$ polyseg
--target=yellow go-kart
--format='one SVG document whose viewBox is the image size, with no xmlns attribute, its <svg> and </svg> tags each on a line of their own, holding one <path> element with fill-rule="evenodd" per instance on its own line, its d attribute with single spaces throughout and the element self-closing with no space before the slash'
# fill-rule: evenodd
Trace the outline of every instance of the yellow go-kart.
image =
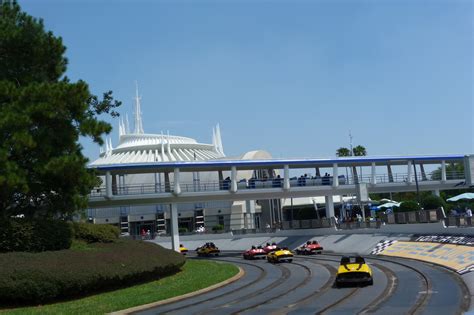
<svg viewBox="0 0 474 315">
<path fill-rule="evenodd" d="M 286 261 L 290 263 L 292 262 L 294 256 L 292 252 L 286 248 L 281 249 L 277 247 L 276 249 L 272 251 L 267 254 L 267 261 L 273 263 L 277 263 L 281 262 Z"/>
<path fill-rule="evenodd" d="M 341 258 L 340 265 L 338 269 L 336 278 L 335 282 L 335 286 L 338 287 L 346 285 L 373 285 L 373 277 L 371 268 L 367 265 L 363 257 L 359 256 L 345 256 Z"/>
<path fill-rule="evenodd" d="M 220 250 L 216 247 L 214 243 L 210 242 L 209 242 L 200 247 L 199 246 L 196 250 L 197 255 L 200 256 L 218 256 L 220 252 Z"/>
<path fill-rule="evenodd" d="M 188 251 L 188 249 L 181 244 L 180 245 L 179 249 L 181 254 L 186 255 Z"/>
</svg>

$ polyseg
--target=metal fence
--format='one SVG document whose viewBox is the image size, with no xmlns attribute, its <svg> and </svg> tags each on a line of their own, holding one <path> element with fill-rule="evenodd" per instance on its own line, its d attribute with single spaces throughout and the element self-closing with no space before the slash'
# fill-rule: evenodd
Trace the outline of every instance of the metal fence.
<svg viewBox="0 0 474 315">
<path fill-rule="evenodd" d="M 136 195 L 174 192 L 174 182 L 167 183 L 169 184 L 150 183 L 138 184 L 112 187 L 112 195 Z M 191 182 L 184 182 L 180 183 L 181 192 L 191 192 L 229 190 L 231 186 L 231 182 L 227 179 L 222 181 L 204 182 L 199 181 Z M 283 178 L 275 178 L 273 179 L 258 179 L 242 180 L 237 183 L 238 190 L 252 189 L 283 188 Z M 290 179 L 290 187 L 317 186 L 333 185 L 333 176 L 324 176 L 322 177 L 294 177 Z M 376 175 L 375 179 L 377 184 L 384 183 L 392 183 L 415 182 L 414 174 L 411 174 L 411 180 L 407 173 L 393 173 L 392 175 L 384 174 Z M 338 177 L 339 185 L 359 183 L 372 183 L 372 175 L 360 175 L 356 177 L 340 175 Z M 439 175 L 436 171 L 419 177 L 417 181 L 439 181 Z M 93 189 L 90 194 L 91 197 L 100 197 L 106 195 L 106 186 L 101 186 Z M 446 179 L 457 179 L 462 180 L 466 176 L 461 172 L 449 172 Z"/>
</svg>

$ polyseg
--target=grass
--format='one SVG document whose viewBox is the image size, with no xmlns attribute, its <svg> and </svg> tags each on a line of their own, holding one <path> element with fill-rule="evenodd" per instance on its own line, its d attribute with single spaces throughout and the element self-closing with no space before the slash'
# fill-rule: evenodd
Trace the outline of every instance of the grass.
<svg viewBox="0 0 474 315">
<path fill-rule="evenodd" d="M 181 272 L 171 276 L 155 281 L 127 288 L 91 296 L 71 301 L 39 306 L 31 307 L 17 308 L 3 311 L 2 314 L 80 314 L 102 314 L 120 310 L 166 299 L 191 292 L 196 291 L 223 281 L 233 276 L 238 273 L 238 268 L 234 265 L 219 262 L 204 260 L 187 260 Z"/>
</svg>

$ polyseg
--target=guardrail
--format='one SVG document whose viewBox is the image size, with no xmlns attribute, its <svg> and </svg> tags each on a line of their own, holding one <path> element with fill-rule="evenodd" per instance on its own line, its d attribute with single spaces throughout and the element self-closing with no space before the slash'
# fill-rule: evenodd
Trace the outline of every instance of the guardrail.
<svg viewBox="0 0 474 315">
<path fill-rule="evenodd" d="M 121 186 L 112 186 L 112 195 L 136 195 L 174 192 L 174 183 L 170 182 L 169 184 L 149 183 Z M 198 181 L 192 182 L 184 182 L 180 183 L 181 192 L 197 192 L 214 191 L 229 190 L 231 185 L 230 180 L 221 180 L 223 181 L 205 182 Z M 272 179 L 256 179 L 242 180 L 237 183 L 237 190 L 254 189 L 279 188 L 283 187 L 283 178 L 274 178 Z M 324 176 L 322 177 L 294 177 L 290 179 L 290 187 L 317 186 L 333 185 L 333 176 Z M 377 175 L 375 178 L 377 184 L 386 183 L 404 183 L 409 182 L 409 177 L 407 173 L 395 173 L 391 175 L 385 174 Z M 340 175 L 338 177 L 339 185 L 359 183 L 371 183 L 372 179 L 371 175 L 360 175 L 356 177 Z M 439 181 L 439 172 L 433 172 L 417 178 L 419 182 L 428 181 Z M 106 186 L 101 186 L 93 189 L 90 194 L 90 197 L 101 197 L 106 195 Z M 455 179 L 464 180 L 464 173 L 460 172 L 449 172 L 446 179 Z M 411 182 L 415 182 L 414 174 L 412 174 Z"/>
<path fill-rule="evenodd" d="M 470 217 L 451 216 L 444 219 L 445 226 L 450 227 L 473 227 L 474 225 L 473 219 L 474 218 Z"/>
</svg>

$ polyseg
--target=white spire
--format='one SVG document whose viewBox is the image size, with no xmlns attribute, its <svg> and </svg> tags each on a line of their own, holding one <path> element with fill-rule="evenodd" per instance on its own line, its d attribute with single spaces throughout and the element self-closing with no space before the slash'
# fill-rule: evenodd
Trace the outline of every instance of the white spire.
<svg viewBox="0 0 474 315">
<path fill-rule="evenodd" d="M 170 152 L 171 152 L 170 141 L 170 137 L 169 130 L 167 130 L 167 151 Z"/>
<path fill-rule="evenodd" d="M 214 148 L 214 151 L 218 152 L 216 137 L 216 132 L 214 126 L 212 129 L 212 144 Z"/>
<path fill-rule="evenodd" d="M 123 120 L 121 116 L 119 119 L 119 140 L 120 138 L 124 133 L 124 129 Z"/>
<path fill-rule="evenodd" d="M 139 97 L 138 90 L 138 85 L 136 81 L 136 90 L 135 105 L 134 109 L 135 117 L 134 134 L 143 134 L 144 132 L 143 130 L 141 113 L 140 104 L 141 97 Z"/>
<path fill-rule="evenodd" d="M 163 156 L 164 154 L 164 138 L 163 131 L 161 131 L 161 152 Z"/>
<path fill-rule="evenodd" d="M 129 114 L 126 114 L 125 119 L 125 132 L 126 134 L 130 134 L 129 122 L 128 115 Z"/>
<path fill-rule="evenodd" d="M 223 156 L 224 154 L 223 146 L 222 142 L 220 128 L 219 124 L 217 124 L 216 129 L 216 139 L 218 150 Z"/>
</svg>

